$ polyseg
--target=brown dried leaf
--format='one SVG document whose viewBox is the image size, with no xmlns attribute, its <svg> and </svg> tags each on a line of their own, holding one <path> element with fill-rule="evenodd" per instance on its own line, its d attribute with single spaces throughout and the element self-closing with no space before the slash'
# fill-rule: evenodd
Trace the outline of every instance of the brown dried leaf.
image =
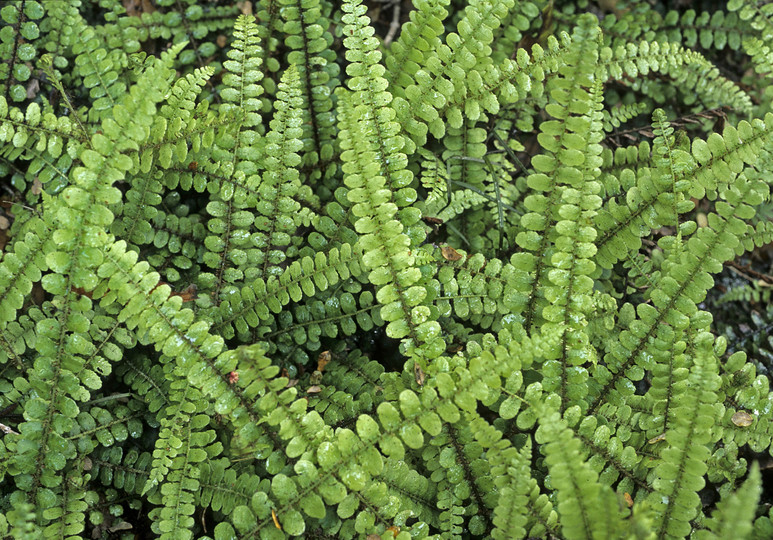
<svg viewBox="0 0 773 540">
<path fill-rule="evenodd" d="M 237 6 L 243 15 L 253 15 L 253 6 L 251 1 L 247 0 L 240 0 L 237 4 Z"/>
<path fill-rule="evenodd" d="M 419 386 L 423 386 L 425 381 L 425 374 L 422 369 L 419 365 L 418 363 L 414 363 L 414 373 L 415 379 L 417 383 Z"/>
<path fill-rule="evenodd" d="M 318 358 L 317 371 L 322 372 L 326 366 L 331 360 L 332 356 L 329 350 L 328 351 L 324 351 L 319 354 Z"/>
<path fill-rule="evenodd" d="M 732 420 L 733 424 L 739 427 L 747 427 L 751 425 L 754 421 L 754 417 L 745 411 L 738 411 L 732 415 L 731 422 Z"/>
<path fill-rule="evenodd" d="M 35 99 L 38 93 L 40 88 L 40 84 L 39 79 L 35 78 L 31 78 L 29 82 L 26 89 L 26 95 L 27 99 Z"/>
<path fill-rule="evenodd" d="M 143 13 L 151 13 L 156 11 L 156 8 L 151 0 L 123 0 L 122 5 L 126 10 L 128 16 L 139 16 Z"/>
<path fill-rule="evenodd" d="M 451 261 L 457 261 L 462 259 L 462 255 L 458 253 L 455 249 L 449 246 L 441 246 L 441 252 L 444 259 Z"/>
<path fill-rule="evenodd" d="M 92 292 L 87 290 L 82 287 L 73 287 L 72 290 L 75 294 L 81 294 L 79 295 L 84 296 L 87 298 L 91 298 L 92 294 Z M 34 284 L 33 286 L 33 293 L 34 291 Z"/>
<path fill-rule="evenodd" d="M 310 394 L 317 393 L 321 392 L 321 387 L 318 385 L 312 385 L 314 386 L 310 386 L 307 390 L 307 393 Z"/>
<path fill-rule="evenodd" d="M 42 191 L 42 184 L 36 176 L 30 189 L 30 190 L 33 195 L 39 195 Z"/>
<path fill-rule="evenodd" d="M 464 345 L 460 343 L 454 343 L 456 342 L 449 344 L 446 350 L 447 353 L 451 354 L 455 354 L 460 351 L 464 349 Z"/>
<path fill-rule="evenodd" d="M 654 444 L 661 441 L 665 441 L 666 439 L 665 433 L 662 433 L 657 436 L 653 438 L 652 438 L 647 442 L 650 444 Z"/>
<path fill-rule="evenodd" d="M 139 14 L 140 4 L 140 0 L 122 0 L 122 4 L 126 11 L 127 16 L 136 16 Z"/>
<path fill-rule="evenodd" d="M 216 39 L 216 43 L 218 47 L 223 48 L 226 46 L 227 42 L 227 36 L 221 34 L 219 35 L 218 35 Z"/>
<path fill-rule="evenodd" d="M 180 292 L 171 291 L 170 296 L 178 296 L 182 297 L 182 302 L 189 302 L 195 300 L 197 297 L 197 286 L 192 283 L 187 288 Z"/>
<path fill-rule="evenodd" d="M 110 533 L 114 533 L 118 531 L 125 530 L 130 530 L 134 527 L 129 523 L 125 521 L 120 521 L 109 528 L 108 530 Z"/>
<path fill-rule="evenodd" d="M 628 492 L 625 492 L 623 496 L 626 503 L 629 508 L 631 508 L 632 507 L 634 503 L 633 500 L 631 496 Z"/>
</svg>

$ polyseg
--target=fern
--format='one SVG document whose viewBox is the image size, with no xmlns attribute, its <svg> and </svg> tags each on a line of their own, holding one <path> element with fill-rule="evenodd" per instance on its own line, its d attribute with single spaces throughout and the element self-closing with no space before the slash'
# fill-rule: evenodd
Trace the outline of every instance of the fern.
<svg viewBox="0 0 773 540">
<path fill-rule="evenodd" d="M 669 446 L 662 451 L 662 462 L 655 470 L 656 478 L 653 483 L 655 490 L 649 500 L 658 515 L 662 516 L 658 534 L 665 537 L 682 537 L 690 526 L 688 522 L 696 515 L 699 504 L 697 493 L 704 485 L 703 477 L 706 471 L 708 432 L 704 426 L 710 426 L 714 420 L 715 413 L 711 404 L 715 399 L 711 392 L 716 388 L 716 375 L 712 376 L 712 365 L 705 361 L 705 345 L 695 358 L 694 366 L 691 372 L 691 385 L 674 390 L 676 400 L 680 401 L 679 391 L 691 394 L 691 401 L 683 401 L 683 408 L 674 414 L 674 426 L 666 431 L 666 441 Z M 681 489 L 685 484 L 690 486 L 689 491 Z"/>
<path fill-rule="evenodd" d="M 723 267 L 756 264 L 773 234 L 767 215 L 773 159 L 770 6 L 751 0 L 735 0 L 710 13 L 619 0 L 602 18 L 583 1 L 416 0 L 412 6 L 289 0 L 256 2 L 171 0 L 153 2 L 12 0 L 0 6 L 0 196 L 0 536 L 12 538 L 93 538 L 147 533 L 165 538 L 681 538 L 770 537 L 773 527 L 757 459 L 771 448 L 770 313 L 759 306 L 768 295 L 763 285 L 726 291 Z M 386 39 L 390 19 L 404 24 Z M 768 268 L 748 272 L 764 282 Z"/>
<path fill-rule="evenodd" d="M 580 461 L 579 450 L 581 443 L 563 426 L 559 415 L 554 413 L 541 420 L 536 436 L 537 441 L 543 444 L 550 473 L 551 486 L 557 491 L 558 511 L 562 518 L 562 534 L 568 538 L 610 538 L 614 533 L 621 536 L 622 520 L 622 513 L 609 486 L 600 484 L 595 473 L 586 462 Z M 588 501 L 595 501 L 595 505 L 604 507 L 605 519 L 599 519 L 592 516 L 593 512 L 588 506 Z"/>
</svg>

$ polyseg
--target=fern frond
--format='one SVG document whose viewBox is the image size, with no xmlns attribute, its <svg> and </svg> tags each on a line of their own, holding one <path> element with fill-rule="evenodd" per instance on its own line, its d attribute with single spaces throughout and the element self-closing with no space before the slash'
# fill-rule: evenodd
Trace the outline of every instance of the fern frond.
<svg viewBox="0 0 773 540">
<path fill-rule="evenodd" d="M 728 495 L 720 501 L 710 520 L 706 522 L 708 530 L 698 531 L 695 537 L 701 540 L 719 539 L 731 536 L 746 538 L 751 535 L 755 509 L 760 496 L 761 484 L 761 478 L 759 467 L 755 462 L 752 466 L 749 476 L 742 486 L 735 492 Z"/>
<path fill-rule="evenodd" d="M 646 230 L 661 226 L 655 206 L 660 194 L 671 186 L 684 186 L 691 197 L 702 197 L 707 193 L 716 198 L 719 189 L 736 178 L 740 172 L 754 164 L 755 156 L 771 137 L 768 123 L 756 121 L 752 124 L 742 121 L 736 129 L 729 126 L 725 129 L 727 140 L 719 134 L 712 134 L 706 142 L 698 138 L 692 142 L 692 153 L 697 166 L 693 168 L 688 165 L 693 160 L 682 154 L 680 172 L 674 174 L 671 182 L 656 183 L 649 168 L 639 170 L 636 176 L 636 186 L 628 191 L 624 205 L 612 198 L 599 214 L 595 222 L 600 234 L 597 243 L 599 253 L 597 260 L 601 266 L 607 268 L 619 259 L 622 254 L 637 249 L 641 244 L 636 239 L 646 234 Z M 687 200 L 681 205 L 686 209 Z"/>
<path fill-rule="evenodd" d="M 227 516 L 239 505 L 247 504 L 254 493 L 258 491 L 262 480 L 259 476 L 245 472 L 240 473 L 230 466 L 230 461 L 226 458 L 202 462 L 200 469 L 200 491 L 195 493 L 197 505 L 208 507 Z"/>
<path fill-rule="evenodd" d="M 677 403 L 672 426 L 664 435 L 669 446 L 661 452 L 661 462 L 655 469 L 656 478 L 653 483 L 655 490 L 648 499 L 655 511 L 656 518 L 660 521 L 658 536 L 680 539 L 690 527 L 688 522 L 697 516 L 700 508 L 698 492 L 705 484 L 703 477 L 709 452 L 706 446 L 710 438 L 710 428 L 716 419 L 715 409 L 711 404 L 715 402 L 714 392 L 717 388 L 716 364 L 703 343 L 696 346 L 696 354 L 689 378 L 691 385 L 673 389 L 673 399 Z"/>
<path fill-rule="evenodd" d="M 609 486 L 599 483 L 597 474 L 580 455 L 581 443 L 568 428 L 557 412 L 542 417 L 534 439 L 541 443 L 550 474 L 551 486 L 557 491 L 558 509 L 562 535 L 568 538 L 611 538 L 621 534 L 623 513 L 619 507 L 615 496 Z M 594 501 L 593 506 L 589 505 L 590 501 Z"/>
<path fill-rule="evenodd" d="M 539 490 L 535 480 L 531 477 L 528 464 L 531 458 L 531 441 L 527 440 L 523 448 L 519 451 L 508 445 L 500 443 L 487 453 L 487 457 L 492 463 L 492 472 L 496 478 L 495 482 L 499 490 L 498 504 L 495 509 L 493 522 L 495 526 L 491 534 L 495 540 L 518 539 L 526 537 L 529 507 L 534 503 L 532 499 L 534 492 Z"/>
<path fill-rule="evenodd" d="M 331 21 L 321 13 L 322 9 L 319 2 L 300 2 L 296 0 L 284 0 L 280 14 L 286 22 L 283 29 L 286 36 L 285 42 L 291 50 L 287 59 L 291 66 L 287 69 L 297 69 L 299 80 L 296 84 L 300 87 L 301 102 L 296 106 L 302 115 L 301 128 L 304 134 L 299 137 L 304 143 L 301 153 L 301 165 L 307 169 L 311 168 L 315 171 L 309 176 L 307 181 L 312 182 L 323 176 L 330 177 L 336 170 L 326 165 L 333 157 L 335 151 L 334 144 L 336 124 L 332 97 L 335 89 L 339 84 L 338 78 L 339 68 L 335 61 L 335 53 L 330 47 L 334 39 L 328 28 Z"/>
</svg>

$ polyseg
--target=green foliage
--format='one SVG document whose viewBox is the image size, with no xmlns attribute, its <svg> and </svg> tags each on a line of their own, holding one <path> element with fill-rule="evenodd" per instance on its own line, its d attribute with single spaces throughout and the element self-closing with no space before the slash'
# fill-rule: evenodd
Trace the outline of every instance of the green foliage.
<svg viewBox="0 0 773 540">
<path fill-rule="evenodd" d="M 751 314 L 746 326 L 714 325 L 709 308 L 768 297 L 761 283 L 717 297 L 715 279 L 726 264 L 773 241 L 769 219 L 773 140 L 770 5 L 749 0 L 729 1 L 725 11 L 676 13 L 622 0 L 602 19 L 581 11 L 586 2 L 416 0 L 408 13 L 404 4 L 293 2 L 12 0 L 0 7 L 0 176 L 5 180 L 0 219 L 0 534 L 5 538 L 105 538 L 148 533 L 165 538 L 558 538 L 770 538 L 769 496 L 754 460 L 771 451 L 770 310 Z"/>
<path fill-rule="evenodd" d="M 558 510 L 562 526 L 562 534 L 568 538 L 610 538 L 627 536 L 622 528 L 622 512 L 616 500 L 615 494 L 609 486 L 600 484 L 596 473 L 587 462 L 583 461 L 580 453 L 583 443 L 573 436 L 558 413 L 554 412 L 541 418 L 541 424 L 534 439 L 542 445 L 549 472 L 550 486 L 557 491 Z M 591 510 L 591 504 L 601 513 Z"/>
</svg>

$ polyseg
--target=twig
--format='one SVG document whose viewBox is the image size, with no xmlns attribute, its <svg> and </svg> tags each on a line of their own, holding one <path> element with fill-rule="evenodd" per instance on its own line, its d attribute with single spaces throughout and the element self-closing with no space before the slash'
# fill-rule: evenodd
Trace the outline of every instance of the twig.
<svg viewBox="0 0 773 540">
<path fill-rule="evenodd" d="M 385 37 L 383 43 L 384 47 L 388 47 L 391 43 L 396 35 L 397 31 L 400 27 L 399 20 L 400 20 L 401 4 L 399 0 L 395 4 L 393 11 L 393 15 L 388 32 Z"/>
<path fill-rule="evenodd" d="M 773 283 L 773 277 L 763 273 L 758 272 L 748 267 L 741 266 L 741 265 L 734 261 L 729 261 L 725 264 L 729 265 L 731 270 L 740 275 L 749 281 L 755 281 L 754 277 L 765 282 L 769 284 Z"/>
<path fill-rule="evenodd" d="M 0 431 L 1 431 L 7 434 L 16 434 L 18 435 L 19 433 L 15 431 L 11 428 L 7 426 L 4 424 L 0 423 Z"/>
</svg>

